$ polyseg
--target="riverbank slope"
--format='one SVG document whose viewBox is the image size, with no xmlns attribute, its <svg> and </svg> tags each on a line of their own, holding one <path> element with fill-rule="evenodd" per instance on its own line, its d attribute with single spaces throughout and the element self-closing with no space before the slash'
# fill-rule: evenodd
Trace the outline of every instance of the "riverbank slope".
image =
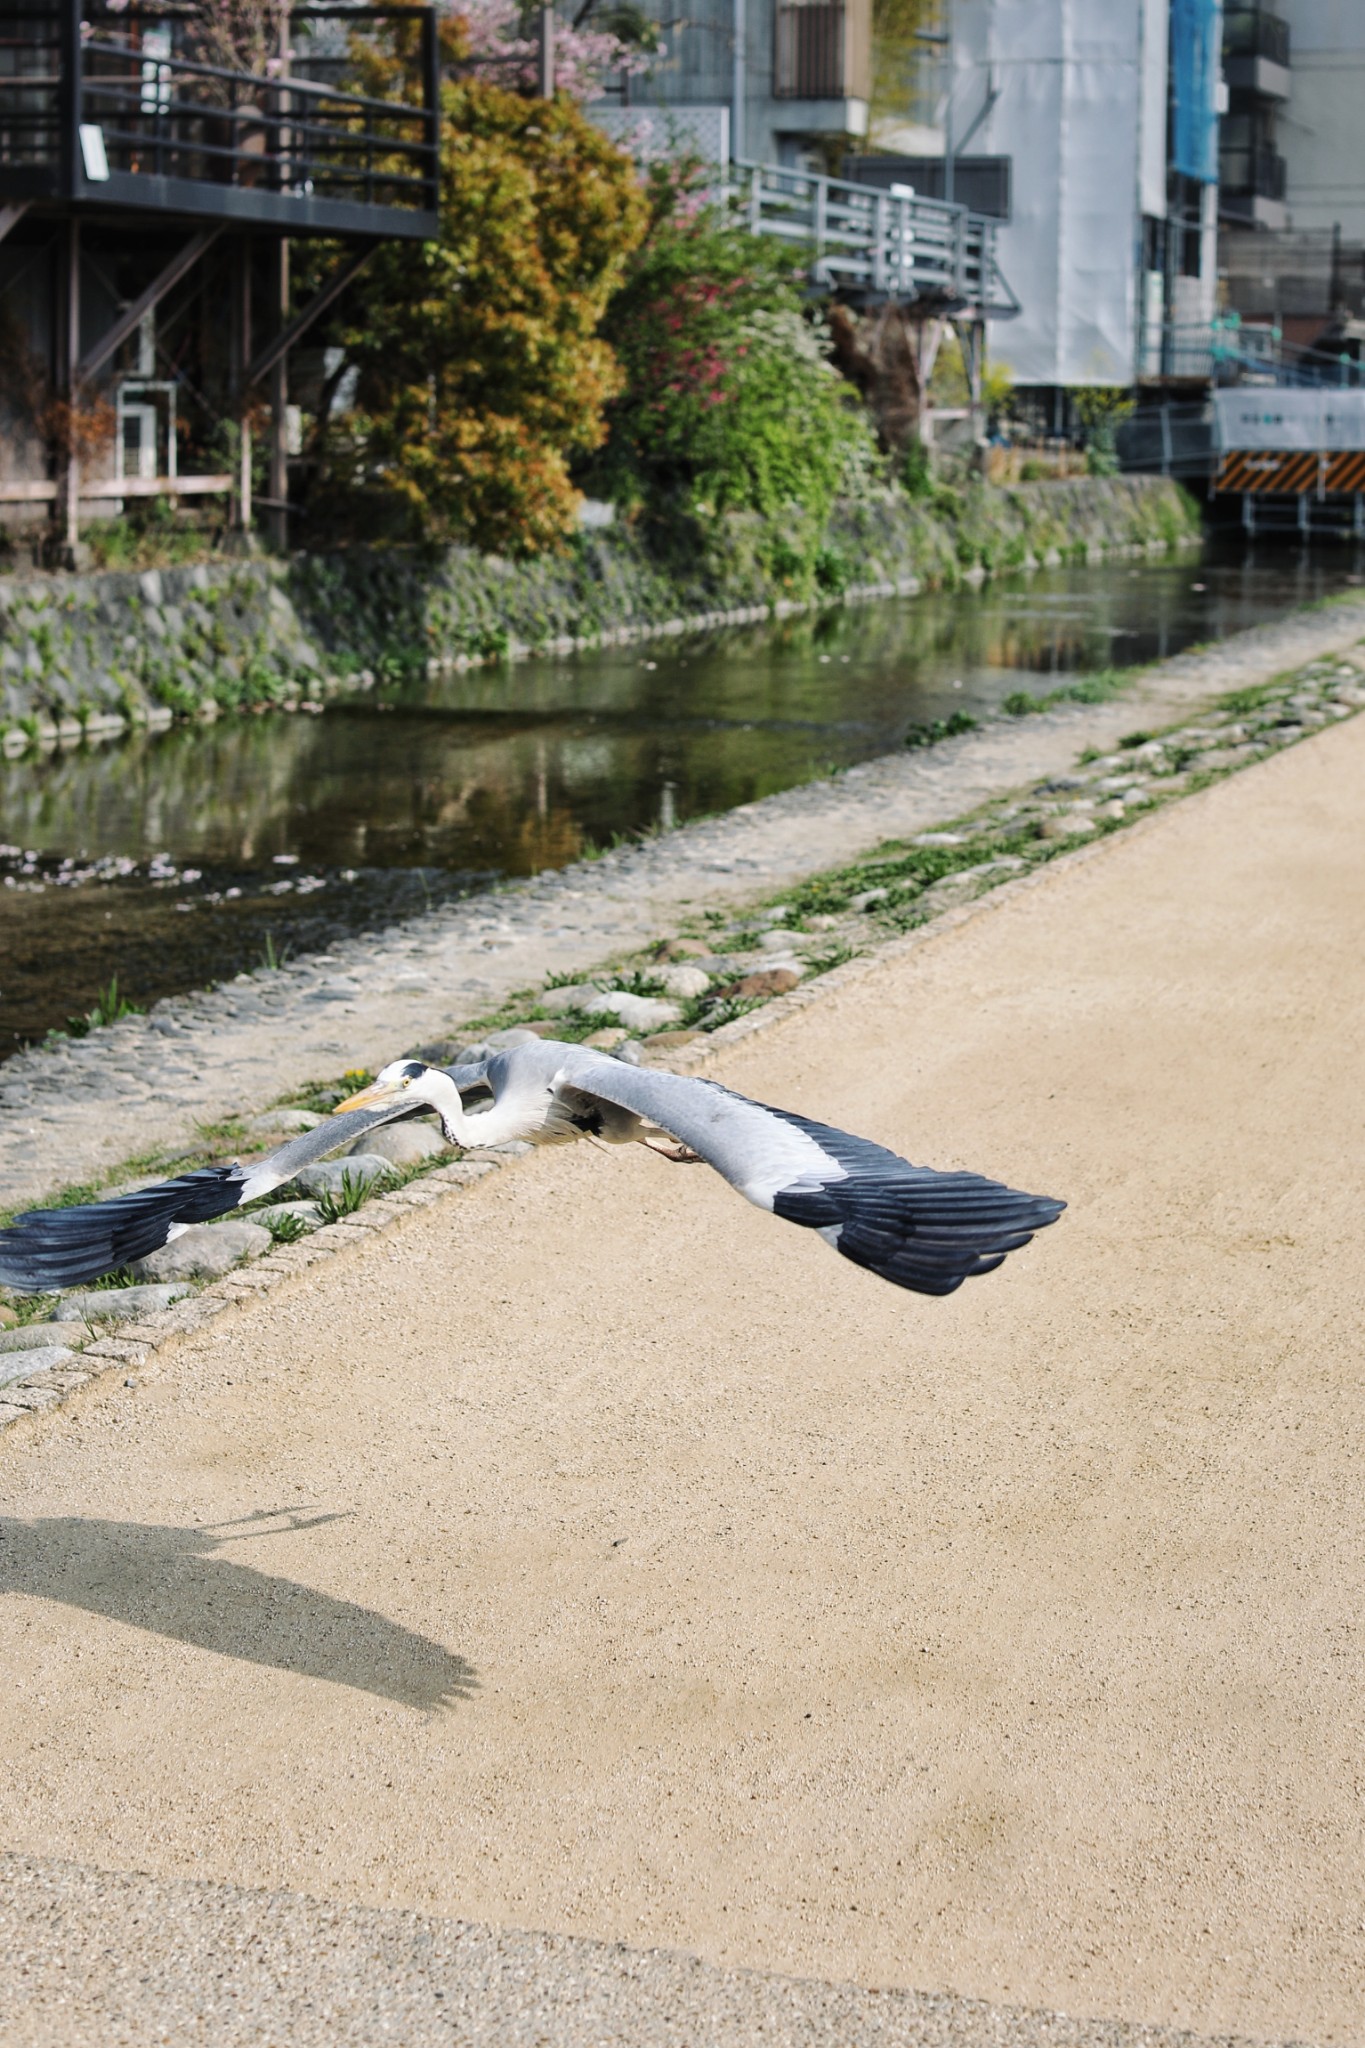
<svg viewBox="0 0 1365 2048">
<path fill-rule="evenodd" d="M 241 709 L 256 704 L 310 705 L 370 681 L 400 679 L 424 668 L 756 620 L 795 609 L 904 594 L 1005 568 L 1192 542 L 1200 536 L 1197 507 L 1176 485 L 1160 478 L 1090 478 L 1002 488 L 938 489 L 925 497 L 891 496 L 838 507 L 818 548 L 794 547 L 780 522 L 736 514 L 698 531 L 617 530 L 585 535 L 563 553 L 516 562 L 461 548 L 434 551 L 357 549 L 331 556 L 219 561 L 175 569 L 0 579 L 0 745 L 10 751 Z"/>
<path fill-rule="evenodd" d="M 197 1126 L 245 1115 L 319 1078 L 379 1065 L 409 1046 L 440 1039 L 550 975 L 581 979 L 612 956 L 649 945 L 702 908 L 739 905 L 896 839 L 908 839 L 1008 790 L 1070 772 L 1084 747 L 1107 753 L 1126 732 L 1176 723 L 1201 705 L 1365 637 L 1365 601 L 1326 604 L 1158 665 L 1101 704 L 1064 703 L 1037 715 L 1000 720 L 934 746 L 900 752 L 526 882 L 515 883 L 188 997 L 171 998 L 92 1035 L 22 1052 L 0 1067 L 0 1206 L 16 1208 L 159 1148 L 194 1139 Z"/>
</svg>

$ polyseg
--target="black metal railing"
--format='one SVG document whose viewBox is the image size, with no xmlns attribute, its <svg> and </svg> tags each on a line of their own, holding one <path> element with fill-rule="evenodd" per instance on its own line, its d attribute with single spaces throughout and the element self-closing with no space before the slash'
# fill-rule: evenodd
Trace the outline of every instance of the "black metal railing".
<svg viewBox="0 0 1365 2048">
<path fill-rule="evenodd" d="M 61 157 L 64 139 L 62 96 L 64 42 L 60 21 L 52 7 L 8 8 L 0 22 L 0 166 L 37 167 L 53 164 Z"/>
<path fill-rule="evenodd" d="M 1262 57 L 1286 69 L 1290 63 L 1290 25 L 1280 17 L 1257 8 L 1232 8 L 1224 16 L 1223 47 L 1224 57 Z"/>
<path fill-rule="evenodd" d="M 1270 146 L 1257 145 L 1243 148 L 1225 148 L 1219 153 L 1220 191 L 1228 197 L 1261 197 L 1273 200 L 1284 200 L 1287 186 L 1287 161 Z"/>
<path fill-rule="evenodd" d="M 439 191 L 435 17 L 426 7 L 305 6 L 291 12 L 289 59 L 267 72 L 230 68 L 197 55 L 192 20 L 153 7 L 113 15 L 77 0 L 10 7 L 0 33 L 0 195 L 16 173 L 48 174 L 54 194 L 137 203 L 134 181 L 171 181 L 183 206 L 186 187 L 200 188 L 194 211 L 220 212 L 226 191 L 304 202 L 313 213 L 330 205 L 433 215 Z M 374 97 L 359 88 L 360 45 L 387 29 L 399 37 L 414 100 Z"/>
</svg>

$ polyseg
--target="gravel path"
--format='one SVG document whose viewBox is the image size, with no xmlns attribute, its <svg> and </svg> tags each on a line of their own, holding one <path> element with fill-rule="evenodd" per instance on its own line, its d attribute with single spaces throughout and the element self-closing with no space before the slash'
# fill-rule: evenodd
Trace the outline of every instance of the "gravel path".
<svg viewBox="0 0 1365 2048">
<path fill-rule="evenodd" d="M 854 856 L 884 840 L 927 829 L 1003 790 L 1066 769 L 1085 745 L 1107 748 L 1133 726 L 1171 723 L 1202 701 L 1358 641 L 1365 632 L 1365 602 L 1307 611 L 1158 666 L 1114 702 L 1004 720 L 942 746 L 892 755 L 579 866 L 509 887 L 197 996 L 172 999 L 91 1038 L 21 1055 L 0 1067 L 0 1206 L 16 1207 L 62 1185 L 95 1177 L 122 1160 L 192 1137 L 195 1124 L 252 1110 L 320 1075 L 379 1064 L 409 1046 L 440 1037 L 548 973 L 586 971 L 614 952 L 634 948 L 669 930 L 688 904 L 736 902 Z"/>
<path fill-rule="evenodd" d="M 1081 2020 L 945 1996 L 865 1989 L 711 1966 L 692 1956 L 338 1905 L 300 1896 L 106 1873 L 56 1861 L 0 1854 L 0 2017 L 7 2048 L 149 2048 L 155 2043 L 226 2048 L 371 2048 L 383 2041 L 414 2048 L 679 2048 L 937 2048 L 1199 2048 L 1199 2037 L 1169 2030 Z"/>
<path fill-rule="evenodd" d="M 739 1998 L 847 2001 L 849 2039 L 884 2010 L 1027 2031 L 1040 2010 L 1343 2048 L 1361 2038 L 1365 1551 L 1359 1334 L 1365 910 L 1359 818 L 1365 719 L 1348 719 L 1047 869 L 715 1058 L 721 1079 L 944 1165 L 968 1164 L 1070 1200 L 1066 1217 L 1000 1272 L 941 1303 L 902 1296 L 741 1202 L 711 1174 L 581 1147 L 493 1171 L 252 1299 L 157 1357 L 7 1429 L 0 1444 L 0 1711 L 6 1731 L 3 1846 L 44 1866 L 0 1964 L 0 1984 L 35 1984 L 47 2040 L 72 2040 L 54 1991 L 63 1943 L 88 1956 L 88 1999 L 195 2001 L 231 2042 L 220 1954 L 161 1887 L 203 1883 L 325 1902 L 222 1910 L 244 2002 L 294 1994 L 329 1943 L 337 1993 L 377 1979 L 416 1999 L 405 1915 L 556 1935 L 445 1934 L 474 2001 L 491 1982 L 529 2038 L 573 2040 L 571 2012 L 609 1995 L 610 1961 L 696 2015 L 692 2040 L 762 2040 Z M 735 1978 L 744 1969 L 835 1984 L 937 1986 L 1002 2010 L 905 2003 Z M 147 1873 L 141 1895 L 90 1892 L 61 1907 L 51 1860 Z M 183 1972 L 141 1910 L 186 1927 Z M 653 1948 L 696 1953 L 708 1966 L 630 1961 Z"/>
</svg>

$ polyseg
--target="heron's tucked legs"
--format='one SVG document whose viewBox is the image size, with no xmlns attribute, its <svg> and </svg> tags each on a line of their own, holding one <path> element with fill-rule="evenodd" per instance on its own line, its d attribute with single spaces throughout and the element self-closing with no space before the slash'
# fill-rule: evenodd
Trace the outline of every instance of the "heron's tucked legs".
<svg viewBox="0 0 1365 2048">
<path fill-rule="evenodd" d="M 701 1155 L 680 1142 L 669 1140 L 657 1143 L 646 1138 L 640 1140 L 646 1147 L 659 1156 L 673 1163 L 700 1163 Z"/>
</svg>

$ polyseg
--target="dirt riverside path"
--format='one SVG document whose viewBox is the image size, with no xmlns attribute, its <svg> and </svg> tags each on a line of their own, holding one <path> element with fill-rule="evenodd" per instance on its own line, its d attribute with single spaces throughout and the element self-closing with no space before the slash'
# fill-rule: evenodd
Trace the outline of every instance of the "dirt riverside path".
<svg viewBox="0 0 1365 2048">
<path fill-rule="evenodd" d="M 1365 2034 L 1365 1390 L 1360 1373 L 1365 1092 L 1365 720 L 1352 720 L 1110 839 L 731 1053 L 720 1077 L 943 1166 L 966 1164 L 1069 1199 L 1068 1216 L 1001 1272 L 940 1303 L 895 1292 L 741 1202 L 708 1172 L 586 1148 L 529 1159 L 190 1342 L 141 1384 L 97 1383 L 72 1407 L 8 1434 L 0 1451 L 0 1691 L 6 1740 L 0 1848 L 112 1870 L 294 1890 L 342 1909 L 384 1907 L 694 1952 L 711 1962 L 1217 2032 L 1349 2044 Z M 119 1914 L 110 1910 L 106 1967 L 128 1970 Z M 0 2006 L 19 1997 L 13 1956 L 0 1960 Z M 90 2040 L 70 2010 L 52 2039 Z"/>
</svg>

